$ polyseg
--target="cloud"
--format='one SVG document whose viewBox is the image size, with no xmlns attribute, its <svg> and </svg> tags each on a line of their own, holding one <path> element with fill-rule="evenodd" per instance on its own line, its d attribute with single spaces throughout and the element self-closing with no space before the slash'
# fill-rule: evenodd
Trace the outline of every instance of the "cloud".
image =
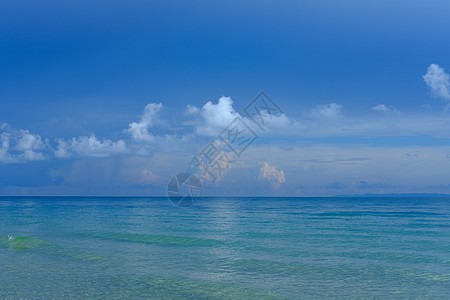
<svg viewBox="0 0 450 300">
<path fill-rule="evenodd" d="M 428 68 L 426 74 L 422 77 L 426 83 L 431 89 L 433 97 L 446 99 L 450 99 L 450 78 L 449 74 L 447 74 L 443 68 L 436 64 L 431 64 Z"/>
<path fill-rule="evenodd" d="M 200 109 L 198 107 L 188 104 L 186 108 L 185 113 L 187 115 L 194 115 L 200 113 Z"/>
<path fill-rule="evenodd" d="M 266 161 L 268 157 L 277 157 L 276 165 L 278 170 L 283 170 L 285 176 L 292 176 L 282 186 L 278 192 L 294 195 L 296 188 L 301 185 L 302 195 L 336 195 L 336 189 L 330 189 L 332 183 L 341 183 L 348 187 L 340 190 L 339 194 L 350 194 L 364 192 L 372 193 L 381 192 L 424 192 L 423 187 L 432 184 L 448 184 L 448 178 L 447 174 L 450 167 L 450 159 L 446 158 L 450 151 L 450 146 L 438 146 L 434 145 L 424 146 L 372 146 L 361 144 L 345 145 L 304 144 L 296 146 L 293 151 L 283 151 L 280 146 L 255 145 L 248 149 L 246 163 L 250 166 Z M 406 152 L 417 153 L 418 157 L 413 159 L 405 155 Z M 239 179 L 247 183 L 246 178 L 244 171 L 239 171 L 242 175 Z M 354 161 L 353 165 L 342 163 L 344 161 Z"/>
<path fill-rule="evenodd" d="M 143 169 L 141 172 L 138 182 L 140 185 L 152 185 L 159 182 L 161 179 L 161 177 L 156 175 L 150 171 L 146 169 Z"/>
<path fill-rule="evenodd" d="M 285 114 L 281 114 L 277 116 L 273 115 L 265 119 L 266 128 L 270 131 L 284 130 L 292 127 L 297 126 L 296 122 L 287 117 Z"/>
<path fill-rule="evenodd" d="M 384 104 L 379 104 L 377 105 L 372 107 L 371 109 L 375 111 L 384 113 L 389 114 L 397 114 L 398 112 L 399 111 L 392 106 L 387 106 Z"/>
<path fill-rule="evenodd" d="M 329 103 L 331 104 L 323 105 L 319 105 L 315 108 L 310 111 L 309 115 L 316 118 L 333 118 L 340 117 L 343 106 L 335 103 Z"/>
<path fill-rule="evenodd" d="M 115 142 L 108 139 L 98 140 L 94 135 L 88 136 L 73 137 L 70 141 L 65 141 L 61 139 L 57 140 L 57 148 L 54 153 L 56 157 L 61 158 L 68 158 L 74 155 L 85 157 L 107 157 L 115 154 L 119 154 L 124 153 L 127 151 L 125 143 L 122 139 Z"/>
<path fill-rule="evenodd" d="M 10 156 L 8 152 L 9 148 L 9 141 L 10 141 L 8 133 L 2 132 L 0 135 L 0 141 L 1 145 L 0 152 L 0 162 L 4 162 L 4 163 L 8 162 L 12 162 L 13 160 Z"/>
<path fill-rule="evenodd" d="M 278 188 L 285 182 L 284 171 L 282 170 L 277 170 L 277 166 L 271 166 L 266 162 L 265 161 L 263 165 L 260 169 L 260 174 L 259 179 L 265 181 L 269 182 L 273 188 Z"/>
<path fill-rule="evenodd" d="M 160 122 L 159 117 L 160 112 L 163 107 L 162 103 L 152 103 L 145 106 L 144 112 L 139 122 L 133 122 L 129 124 L 127 131 L 135 141 L 144 142 L 154 142 L 154 136 L 149 133 L 148 129 L 158 122 Z"/>
<path fill-rule="evenodd" d="M 214 105 L 210 100 L 200 109 L 194 106 L 190 105 L 187 106 L 186 111 L 187 114 L 196 115 L 200 118 L 199 122 L 196 127 L 196 132 L 201 135 L 214 136 L 218 134 L 236 118 L 240 116 L 233 108 L 233 102 L 231 98 L 222 96 L 224 97 L 219 98 L 218 103 Z"/>
<path fill-rule="evenodd" d="M 0 162 L 9 163 L 42 160 L 46 158 L 43 152 L 48 147 L 43 142 L 40 135 L 31 133 L 27 130 L 18 130 L 13 128 L 4 122 L 0 127 L 1 132 L 0 135 Z"/>
</svg>

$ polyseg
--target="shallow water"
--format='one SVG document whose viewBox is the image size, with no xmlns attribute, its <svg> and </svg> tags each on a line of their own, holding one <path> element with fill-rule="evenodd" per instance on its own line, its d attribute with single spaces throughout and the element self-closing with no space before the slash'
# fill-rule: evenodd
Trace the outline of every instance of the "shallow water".
<svg viewBox="0 0 450 300">
<path fill-rule="evenodd" d="M 306 299 L 340 298 L 351 299 L 445 299 L 450 292 L 450 198 L 202 198 L 196 206 L 185 208 L 175 207 L 165 198 L 3 197 L 0 202 L 0 299 L 75 299 L 96 298 L 119 299 Z"/>
</svg>

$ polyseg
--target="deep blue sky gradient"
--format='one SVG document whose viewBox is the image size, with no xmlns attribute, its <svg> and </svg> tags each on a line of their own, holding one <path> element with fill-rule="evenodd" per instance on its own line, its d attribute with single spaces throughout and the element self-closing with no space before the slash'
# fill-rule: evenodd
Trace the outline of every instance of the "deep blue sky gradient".
<svg viewBox="0 0 450 300">
<path fill-rule="evenodd" d="M 19 129 L 26 129 L 48 139 L 53 148 L 57 138 L 68 139 L 92 134 L 114 140 L 124 138 L 123 131 L 129 123 L 138 119 L 147 103 L 162 102 L 166 108 L 161 114 L 173 127 L 156 129 L 156 133 L 189 132 L 180 121 L 188 104 L 199 107 L 224 95 L 233 98 L 236 111 L 242 112 L 243 108 L 259 91 L 264 90 L 282 106 L 288 117 L 299 119 L 315 106 L 331 103 L 342 105 L 344 117 L 359 119 L 373 116 L 372 107 L 381 103 L 394 107 L 405 116 L 422 116 L 448 118 L 443 111 L 446 102 L 432 97 L 422 78 L 431 62 L 450 70 L 450 1 L 438 1 L 214 1 L 16 1 L 0 2 L 0 121 Z M 10 175 L 1 177 L 2 186 L 42 186 L 42 193 L 52 193 L 52 188 L 46 188 L 47 179 L 33 180 L 43 173 L 69 163 L 51 160 L 0 165 Z M 404 147 L 419 145 L 432 147 L 449 146 L 449 138 L 424 134 L 418 124 L 417 130 L 374 137 L 368 133 L 370 146 Z M 306 141 L 318 144 L 347 145 L 359 144 L 366 134 L 356 134 L 342 138 L 328 135 L 304 138 L 294 135 L 257 141 L 261 144 L 281 143 L 293 145 Z M 347 178 L 337 178 L 331 181 L 342 182 Z M 328 194 L 314 189 L 311 193 Z M 407 192 L 408 184 L 402 191 Z"/>
</svg>

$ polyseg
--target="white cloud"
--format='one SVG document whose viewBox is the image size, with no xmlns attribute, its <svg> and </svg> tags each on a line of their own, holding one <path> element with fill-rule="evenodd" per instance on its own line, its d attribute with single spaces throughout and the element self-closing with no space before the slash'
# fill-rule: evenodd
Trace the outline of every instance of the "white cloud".
<svg viewBox="0 0 450 300">
<path fill-rule="evenodd" d="M 194 115 L 200 112 L 200 109 L 198 107 L 188 104 L 185 111 L 185 114 L 190 115 Z"/>
<path fill-rule="evenodd" d="M 266 181 L 274 188 L 279 188 L 281 184 L 285 183 L 284 171 L 282 170 L 277 170 L 277 168 L 278 167 L 269 165 L 266 161 L 260 169 L 260 174 L 259 179 L 265 181 Z"/>
<path fill-rule="evenodd" d="M 375 111 L 384 113 L 389 114 L 395 114 L 399 111 L 392 106 L 387 106 L 384 104 L 379 104 L 377 105 L 372 107 L 371 109 Z"/>
<path fill-rule="evenodd" d="M 70 152 L 70 141 L 69 143 L 61 139 L 58 139 L 57 142 L 57 147 L 55 151 L 54 150 L 54 155 L 59 158 L 67 158 L 71 156 L 72 155 Z"/>
<path fill-rule="evenodd" d="M 127 151 L 125 143 L 122 139 L 114 142 L 108 139 L 98 140 L 94 135 L 88 136 L 82 136 L 75 138 L 73 138 L 69 141 L 65 141 L 61 139 L 57 140 L 57 148 L 55 151 L 55 156 L 61 158 L 66 158 L 70 157 L 75 154 L 75 155 L 89 157 L 107 157 L 115 154 L 119 154 L 124 153 Z"/>
<path fill-rule="evenodd" d="M 273 115 L 265 118 L 264 122 L 269 132 L 271 132 L 279 130 L 284 130 L 290 128 L 297 125 L 295 119 L 294 121 L 289 118 L 284 114 L 277 115 L 279 116 Z"/>
<path fill-rule="evenodd" d="M 199 115 L 200 121 L 196 128 L 196 132 L 201 135 L 213 136 L 218 134 L 237 117 L 240 116 L 234 109 L 232 105 L 234 103 L 230 97 L 226 97 L 222 96 L 224 97 L 219 98 L 218 103 L 214 104 L 210 101 L 208 102 L 200 109 L 189 104 L 186 110 L 186 113 L 195 115 Z"/>
<path fill-rule="evenodd" d="M 17 140 L 17 144 L 15 148 L 16 150 L 21 151 L 25 151 L 31 149 L 41 149 L 43 148 L 43 144 L 39 135 L 35 134 L 30 134 L 28 130 L 19 130 L 19 134 L 20 134 Z"/>
<path fill-rule="evenodd" d="M 318 105 L 316 108 L 312 109 L 309 115 L 316 118 L 333 118 L 340 117 L 343 106 L 335 103 L 329 103 L 331 104 L 323 105 Z"/>
<path fill-rule="evenodd" d="M 443 68 L 436 64 L 431 64 L 428 68 L 426 73 L 423 78 L 427 85 L 431 88 L 432 94 L 434 97 L 439 98 L 450 99 L 450 78 L 449 74 L 447 74 Z"/>
<path fill-rule="evenodd" d="M 133 122 L 129 124 L 127 131 L 131 136 L 134 140 L 142 142 L 154 142 L 154 136 L 149 133 L 148 129 L 154 125 L 154 124 L 159 122 L 159 113 L 163 107 L 162 103 L 151 103 L 146 106 L 143 114 L 139 122 Z"/>
<path fill-rule="evenodd" d="M 12 160 L 8 152 L 9 148 L 9 134 L 5 132 L 2 132 L 0 135 L 1 148 L 0 149 L 0 162 L 11 162 Z"/>
<path fill-rule="evenodd" d="M 42 151 L 46 150 L 46 145 L 42 141 L 40 135 L 36 134 L 32 134 L 27 130 L 16 130 L 4 122 L 0 127 L 1 132 L 0 137 L 0 141 L 1 145 L 0 150 L 0 162 L 7 163 L 42 160 L 46 158 Z"/>
<path fill-rule="evenodd" d="M 138 182 L 141 185 L 152 185 L 159 182 L 161 179 L 161 177 L 157 175 L 155 175 L 152 171 L 145 169 L 144 168 L 141 172 Z"/>
</svg>

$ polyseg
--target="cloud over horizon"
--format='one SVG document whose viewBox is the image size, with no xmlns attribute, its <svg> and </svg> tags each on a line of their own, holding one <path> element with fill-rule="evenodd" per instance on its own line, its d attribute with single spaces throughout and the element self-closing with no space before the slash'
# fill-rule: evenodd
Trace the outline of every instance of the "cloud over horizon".
<svg viewBox="0 0 450 300">
<path fill-rule="evenodd" d="M 58 158 L 95 157 L 105 157 L 121 154 L 144 156 L 152 155 L 158 151 L 185 151 L 189 149 L 195 149 L 202 146 L 206 138 L 216 136 L 237 117 L 241 117 L 249 125 L 252 121 L 235 111 L 232 98 L 221 96 L 216 103 L 208 101 L 200 108 L 190 104 L 186 106 L 184 117 L 195 121 L 187 122 L 179 133 L 171 134 L 163 133 L 156 125 L 165 124 L 171 126 L 168 120 L 161 119 L 160 112 L 164 107 L 163 103 L 150 103 L 145 106 L 140 119 L 129 123 L 127 128 L 122 131 L 127 134 L 116 141 L 105 137 L 99 140 L 94 133 L 90 135 L 74 137 L 69 139 L 54 138 L 56 145 L 52 147 L 48 139 L 43 140 L 39 134 L 31 133 L 27 130 L 18 130 L 5 123 L 1 125 L 0 148 L 0 163 L 12 163 L 48 159 L 53 156 Z M 377 118 L 362 115 L 358 118 L 342 115 L 343 106 L 336 103 L 315 106 L 299 118 L 293 119 L 284 114 L 266 119 L 267 130 L 266 135 L 287 139 L 295 139 L 308 137 L 345 136 L 399 136 L 415 134 L 427 135 L 438 138 L 450 137 L 450 127 L 446 116 L 418 115 L 399 114 L 396 108 L 380 103 L 370 110 L 397 117 L 380 122 Z"/>
<path fill-rule="evenodd" d="M 21 129 L 17 130 L 5 123 L 0 126 L 1 133 L 0 134 L 0 162 L 7 163 L 12 163 L 42 160 L 46 158 L 43 152 L 47 147 L 47 146 L 42 140 L 41 136 L 37 134 L 33 134 L 26 130 Z"/>
<path fill-rule="evenodd" d="M 199 119 L 195 129 L 196 133 L 207 136 L 214 136 L 218 134 L 237 117 L 240 117 L 240 114 L 235 111 L 233 107 L 233 100 L 229 97 L 222 96 L 218 100 L 217 105 L 210 101 L 203 105 L 201 109 L 192 105 L 188 105 L 186 109 L 186 114 L 191 115 Z"/>
<path fill-rule="evenodd" d="M 115 142 L 108 139 L 99 140 L 93 135 L 89 136 L 82 136 L 75 138 L 75 137 L 68 141 L 65 141 L 61 139 L 57 139 L 57 148 L 55 151 L 55 156 L 58 158 L 67 158 L 71 157 L 75 155 L 82 157 L 95 157 L 102 158 L 110 156 L 116 154 L 122 154 L 127 152 L 125 141 L 121 140 L 115 141 Z"/>
<path fill-rule="evenodd" d="M 281 184 L 285 183 L 285 178 L 284 171 L 282 170 L 278 170 L 276 166 L 274 165 L 270 165 L 266 162 L 265 161 L 260 169 L 260 173 L 259 178 L 261 181 L 265 181 L 269 183 L 272 187 L 272 188 L 276 189 L 280 188 Z"/>
</svg>

